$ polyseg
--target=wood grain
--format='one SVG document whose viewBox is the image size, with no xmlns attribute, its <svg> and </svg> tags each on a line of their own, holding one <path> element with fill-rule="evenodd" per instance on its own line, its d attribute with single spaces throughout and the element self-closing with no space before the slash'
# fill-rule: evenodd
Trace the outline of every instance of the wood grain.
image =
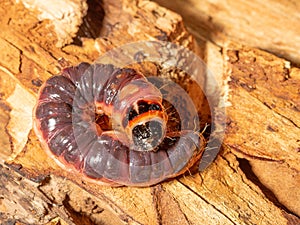
<svg viewBox="0 0 300 225">
<path fill-rule="evenodd" d="M 287 59 L 298 64 L 300 63 L 299 50 L 299 40 L 300 36 L 299 25 L 299 13 L 300 5 L 298 1 L 279 0 L 281 1 L 273 0 L 261 1 L 257 0 L 235 1 L 209 0 L 195 0 L 183 1 L 177 0 L 173 1 L 163 0 L 154 0 L 158 3 L 182 15 L 185 23 L 190 29 L 194 36 L 207 39 L 221 46 L 227 41 L 230 40 L 271 52 L 276 55 Z"/>
</svg>

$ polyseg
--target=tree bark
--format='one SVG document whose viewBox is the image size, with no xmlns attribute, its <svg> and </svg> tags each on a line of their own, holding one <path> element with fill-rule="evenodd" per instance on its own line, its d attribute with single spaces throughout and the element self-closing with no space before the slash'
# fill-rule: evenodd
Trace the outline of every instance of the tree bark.
<svg viewBox="0 0 300 225">
<path fill-rule="evenodd" d="M 202 37 L 198 41 L 198 46 L 193 37 L 185 28 L 181 16 L 162 7 L 153 2 L 143 0 L 97 1 L 72 0 L 56 1 L 33 1 L 29 0 L 17 1 L 3 0 L 0 9 L 1 15 L 5 15 L 0 20 L 0 92 L 0 128 L 1 158 L 0 221 L 4 224 L 176 224 L 300 224 L 300 206 L 300 178 L 299 174 L 300 144 L 300 70 L 288 61 L 261 50 L 229 41 L 230 35 L 225 31 L 215 44 Z M 92 62 L 107 51 L 130 42 L 153 39 L 174 42 L 197 52 L 217 78 L 226 99 L 226 131 L 221 151 L 214 162 L 204 172 L 185 175 L 151 187 L 142 188 L 126 187 L 109 187 L 87 182 L 74 174 L 63 171 L 44 152 L 36 136 L 32 130 L 32 110 L 36 102 L 37 93 L 42 83 L 53 75 L 59 73 L 62 63 L 75 65 L 83 61 Z M 214 10 L 226 18 L 231 15 L 221 7 Z M 293 59 L 295 53 L 286 47 L 283 55 Z M 191 26 L 191 33 L 199 33 L 199 28 Z M 292 6 L 286 5 L 284 10 L 294 10 Z M 201 18 L 198 12 L 192 11 L 193 16 Z M 239 4 L 236 8 L 249 12 Z M 253 45 L 251 41 L 246 40 L 243 44 Z M 266 33 L 273 34 L 273 30 L 265 29 Z M 207 8 L 207 13 L 212 12 L 211 8 Z M 266 21 L 264 27 L 270 26 Z"/>
</svg>

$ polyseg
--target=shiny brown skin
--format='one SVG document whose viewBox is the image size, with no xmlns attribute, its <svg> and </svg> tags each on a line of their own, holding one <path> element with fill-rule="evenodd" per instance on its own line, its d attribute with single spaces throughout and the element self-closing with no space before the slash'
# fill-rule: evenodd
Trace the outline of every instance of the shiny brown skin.
<svg viewBox="0 0 300 225">
<path fill-rule="evenodd" d="M 60 75 L 49 78 L 40 89 L 37 104 L 34 110 L 34 129 L 45 150 L 64 168 L 77 173 L 93 181 L 110 185 L 116 184 L 131 186 L 149 186 L 183 173 L 199 159 L 203 141 L 198 132 L 192 130 L 188 131 L 173 130 L 169 126 L 169 118 L 163 105 L 162 93 L 142 75 L 134 70 L 126 68 L 120 69 L 110 65 L 82 63 L 78 66 L 64 69 Z M 108 130 L 103 128 L 96 118 L 103 115 L 109 118 Z"/>
</svg>

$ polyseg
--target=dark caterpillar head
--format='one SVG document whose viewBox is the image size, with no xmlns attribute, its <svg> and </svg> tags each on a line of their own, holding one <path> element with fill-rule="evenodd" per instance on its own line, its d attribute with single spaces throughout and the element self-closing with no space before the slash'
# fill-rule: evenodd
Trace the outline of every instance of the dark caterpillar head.
<svg viewBox="0 0 300 225">
<path fill-rule="evenodd" d="M 123 86 L 119 92 L 115 102 L 115 115 L 113 116 L 117 126 L 119 126 L 119 130 L 123 130 L 127 137 L 125 138 L 131 149 L 139 151 L 153 151 L 162 141 L 165 135 L 167 116 L 162 105 L 162 97 L 160 91 L 153 85 L 144 78 L 134 80 Z"/>
<path fill-rule="evenodd" d="M 128 110 L 127 116 L 123 120 L 123 125 L 125 128 L 127 134 L 130 138 L 132 142 L 134 150 L 145 151 L 150 151 L 155 149 L 162 141 L 164 139 L 166 126 L 167 116 L 163 110 L 163 106 L 159 102 L 155 102 L 140 100 L 132 105 Z"/>
</svg>

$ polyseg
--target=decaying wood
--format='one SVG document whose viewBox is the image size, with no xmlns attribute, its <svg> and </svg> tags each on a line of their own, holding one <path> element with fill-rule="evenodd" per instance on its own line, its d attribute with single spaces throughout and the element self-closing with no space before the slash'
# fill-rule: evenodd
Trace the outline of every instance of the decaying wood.
<svg viewBox="0 0 300 225">
<path fill-rule="evenodd" d="M 229 94 L 229 100 L 231 104 L 227 111 L 228 121 L 227 133 L 224 142 L 237 156 L 247 158 L 260 180 L 276 195 L 277 199 L 292 211 L 299 215 L 300 199 L 300 190 L 298 186 L 300 177 L 299 157 L 300 117 L 300 97 L 299 93 L 300 75 L 300 69 L 291 67 L 289 62 L 257 50 L 234 45 L 224 47 L 224 56 L 228 62 L 225 69 L 230 79 L 229 83 L 231 94 Z"/>
<path fill-rule="evenodd" d="M 286 1 L 268 0 L 263 2 L 258 0 L 246 1 L 240 1 L 204 0 L 190 0 L 187 2 L 179 0 L 170 1 L 166 0 L 156 0 L 154 1 L 182 15 L 186 25 L 190 27 L 193 35 L 210 40 L 222 46 L 228 40 L 233 40 L 246 45 L 262 49 L 276 54 L 298 64 L 300 63 L 299 42 L 300 33 L 299 28 L 299 13 L 300 5 L 298 1 Z"/>
<path fill-rule="evenodd" d="M 223 88 L 226 99 L 226 116 L 227 128 L 221 153 L 208 169 L 199 174 L 187 175 L 149 188 L 118 187 L 114 188 L 87 183 L 74 174 L 63 171 L 45 154 L 32 130 L 32 111 L 39 87 L 47 78 L 59 72 L 62 57 L 67 63 L 76 64 L 82 61 L 92 62 L 107 50 L 133 41 L 155 39 L 172 41 L 194 50 L 196 46 L 191 35 L 186 31 L 180 16 L 151 2 L 127 0 L 119 1 L 108 0 L 99 5 L 96 1 L 52 1 L 53 7 L 44 7 L 42 1 L 23 0 L 18 3 L 7 0 L 0 7 L 1 15 L 6 15 L 0 19 L 0 93 L 0 124 L 1 162 L 0 217 L 1 223 L 16 222 L 28 224 L 217 224 L 299 224 L 300 192 L 299 188 L 300 114 L 300 70 L 287 61 L 262 51 L 232 43 L 226 43 L 220 47 L 205 41 L 200 41 L 200 56 L 204 58 Z M 85 24 L 96 13 L 102 19 L 100 28 L 98 23 L 92 23 L 92 31 L 87 31 L 81 23 Z M 295 53 L 286 51 L 287 56 Z"/>
</svg>

